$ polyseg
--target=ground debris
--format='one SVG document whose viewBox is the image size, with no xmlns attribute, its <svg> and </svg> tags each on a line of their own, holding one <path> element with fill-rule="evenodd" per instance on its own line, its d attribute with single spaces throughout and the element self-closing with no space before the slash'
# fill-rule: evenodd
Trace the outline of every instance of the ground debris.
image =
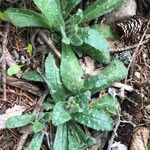
<svg viewBox="0 0 150 150">
<path fill-rule="evenodd" d="M 147 146 L 148 142 L 149 134 L 150 134 L 150 130 L 148 128 L 144 127 L 139 127 L 141 128 L 136 129 L 133 135 L 131 142 L 130 150 L 148 150 Z"/>
</svg>

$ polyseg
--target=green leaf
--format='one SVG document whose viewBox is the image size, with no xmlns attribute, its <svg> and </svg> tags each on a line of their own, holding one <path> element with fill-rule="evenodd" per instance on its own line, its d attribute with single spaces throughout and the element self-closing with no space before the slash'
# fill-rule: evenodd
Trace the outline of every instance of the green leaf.
<svg viewBox="0 0 150 150">
<path fill-rule="evenodd" d="M 34 11 L 27 9 L 21 9 L 13 8 L 9 8 L 3 13 L 4 15 L 4 19 L 9 21 L 14 25 L 17 27 L 40 27 L 49 28 L 49 26 L 47 22 L 47 19 L 45 17 L 38 13 Z"/>
<path fill-rule="evenodd" d="M 87 126 L 88 127 L 92 128 L 99 131 L 99 130 L 104 131 L 111 131 L 113 129 L 113 125 L 112 120 L 109 115 L 102 111 L 94 110 L 96 109 L 90 109 L 88 108 L 81 113 L 76 113 L 72 114 L 72 118 L 76 121 L 82 124 Z"/>
<path fill-rule="evenodd" d="M 105 64 L 108 64 L 110 62 L 109 45 L 107 41 L 100 33 L 93 29 L 87 28 L 80 28 L 80 31 L 79 29 L 78 35 L 80 35 L 80 37 L 83 42 L 84 43 L 80 46 L 79 47 L 80 50 L 82 50 L 82 52 L 89 55 L 97 61 L 101 62 Z"/>
<path fill-rule="evenodd" d="M 81 9 L 77 9 L 79 10 L 73 15 L 71 15 L 69 19 L 65 22 L 66 26 L 73 25 L 79 25 L 80 22 L 83 16 L 83 11 Z"/>
<path fill-rule="evenodd" d="M 92 95 L 93 94 L 97 92 L 101 91 L 101 90 L 106 88 L 113 84 L 113 83 L 121 80 L 125 78 L 126 76 L 127 78 L 128 71 L 127 69 L 122 62 L 118 60 L 113 60 L 115 61 L 112 61 L 110 65 L 109 65 L 103 70 L 101 74 L 94 76 L 92 76 L 85 80 L 85 82 L 84 86 L 83 91 L 87 91 L 87 90 L 91 91 Z"/>
<path fill-rule="evenodd" d="M 90 109 L 91 108 L 99 110 L 102 110 L 109 114 L 113 116 L 116 115 L 117 115 L 119 104 L 116 98 L 111 96 L 112 95 L 106 95 L 102 97 L 97 99 L 98 100 L 93 101 L 90 105 Z"/>
<path fill-rule="evenodd" d="M 65 111 L 63 102 L 57 102 L 53 110 L 53 114 L 52 119 L 53 124 L 56 126 L 60 125 L 70 120 L 71 118 L 70 114 L 66 111 Z"/>
<path fill-rule="evenodd" d="M 1 11 L 0 13 L 0 21 L 3 20 L 4 20 L 4 15 Z"/>
<path fill-rule="evenodd" d="M 67 136 L 68 132 L 67 124 L 66 123 L 61 125 L 60 124 L 57 128 L 57 131 L 55 135 L 54 145 L 53 150 L 68 150 L 68 140 Z"/>
<path fill-rule="evenodd" d="M 31 142 L 27 148 L 25 149 L 28 150 L 40 150 L 43 138 L 44 134 L 45 133 L 38 133 L 34 134 L 34 137 L 33 137 Z"/>
<path fill-rule="evenodd" d="M 114 34 L 111 27 L 109 25 L 105 25 L 101 26 L 96 24 L 97 25 L 92 26 L 92 29 L 94 29 L 98 32 L 105 38 L 111 38 L 115 35 Z"/>
<path fill-rule="evenodd" d="M 82 79 L 83 73 L 83 71 L 79 64 L 77 59 L 73 51 L 70 46 L 64 45 L 63 44 L 62 52 L 61 67 L 60 66 L 61 70 L 61 76 L 63 83 L 69 91 L 73 92 L 74 94 L 79 93 L 81 88 L 82 88 L 84 84 L 84 80 Z"/>
<path fill-rule="evenodd" d="M 66 99 L 67 95 L 64 87 L 61 81 L 60 76 L 59 70 L 56 65 L 55 62 L 55 60 L 52 54 L 49 54 L 47 58 L 46 57 L 45 66 L 45 76 L 47 80 L 49 89 L 50 89 L 51 93 L 51 94 L 53 98 L 56 102 L 59 101 L 64 101 Z"/>
<path fill-rule="evenodd" d="M 54 104 L 48 102 L 44 102 L 42 105 L 43 109 L 45 109 L 47 111 L 52 110 L 54 108 Z"/>
<path fill-rule="evenodd" d="M 13 64 L 8 68 L 7 72 L 8 76 L 16 75 L 21 69 L 22 65 Z"/>
<path fill-rule="evenodd" d="M 23 78 L 27 80 L 40 82 L 44 82 L 43 78 L 41 76 L 36 70 L 33 70 L 35 71 L 25 72 L 22 77 Z"/>
<path fill-rule="evenodd" d="M 64 21 L 62 16 L 60 4 L 60 0 L 45 0 L 47 1 L 43 0 L 33 0 L 34 2 L 41 11 L 44 14 L 48 21 L 49 25 L 54 27 L 58 29 L 59 31 L 62 26 L 64 29 Z"/>
<path fill-rule="evenodd" d="M 43 117 L 44 121 L 49 123 L 50 122 L 52 121 L 52 112 L 45 112 Z"/>
<path fill-rule="evenodd" d="M 122 0 L 96 0 L 93 4 L 88 7 L 83 13 L 83 17 L 80 23 L 84 23 L 103 15 L 109 12 L 110 12 L 116 8 L 121 4 Z"/>
<path fill-rule="evenodd" d="M 80 127 L 80 126 L 75 123 L 76 122 L 71 122 L 70 124 L 69 122 L 68 129 L 68 143 L 69 141 L 68 149 L 71 150 L 76 150 L 85 149 L 85 148 L 94 144 L 96 144 L 96 141 L 92 138 L 86 135 Z"/>
<path fill-rule="evenodd" d="M 35 117 L 36 116 L 32 114 L 30 115 L 26 115 L 14 116 L 7 119 L 5 125 L 7 128 L 15 128 L 24 126 L 32 122 L 33 120 L 34 122 Z"/>
<path fill-rule="evenodd" d="M 64 7 L 62 7 L 64 18 L 65 18 L 70 15 L 71 10 L 78 4 L 79 4 L 81 0 L 62 0 L 62 6 Z"/>
<path fill-rule="evenodd" d="M 83 16 L 82 10 L 79 9 L 76 14 L 72 15 L 69 19 L 69 20 L 66 21 L 66 32 L 67 36 L 70 40 L 70 41 L 74 46 L 78 46 L 82 44 L 83 42 L 79 36 L 78 33 L 79 28 L 78 25 L 80 21 Z"/>
<path fill-rule="evenodd" d="M 68 111 L 71 113 L 78 112 L 82 112 L 85 108 L 86 110 L 86 108 L 88 105 L 88 103 L 91 99 L 91 92 L 89 91 L 85 91 L 87 92 L 81 93 L 80 94 L 73 97 L 74 96 L 69 97 L 68 101 L 67 102 L 68 105 L 66 106 Z"/>
<path fill-rule="evenodd" d="M 33 124 L 32 129 L 34 133 L 37 133 L 43 131 L 43 130 L 45 127 L 45 125 L 38 120 L 36 120 Z"/>
<path fill-rule="evenodd" d="M 31 55 L 33 51 L 33 49 L 32 44 L 28 44 L 27 49 L 28 54 Z"/>
<path fill-rule="evenodd" d="M 48 21 L 49 26 L 52 26 L 61 32 L 63 39 L 62 37 L 62 42 L 68 44 L 70 44 L 70 40 L 67 37 L 65 33 L 65 25 L 62 15 L 60 4 L 60 0 L 46 0 L 48 1 L 42 0 L 33 0 L 34 2 L 41 11 L 45 16 Z"/>
</svg>

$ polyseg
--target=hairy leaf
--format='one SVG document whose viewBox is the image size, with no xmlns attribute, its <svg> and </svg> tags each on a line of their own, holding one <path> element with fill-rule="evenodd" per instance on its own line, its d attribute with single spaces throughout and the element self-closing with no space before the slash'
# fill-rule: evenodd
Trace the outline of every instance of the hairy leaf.
<svg viewBox="0 0 150 150">
<path fill-rule="evenodd" d="M 41 75 L 35 70 L 32 71 L 28 72 L 25 72 L 22 77 L 23 78 L 27 80 L 40 82 L 44 82 L 44 81 Z"/>
<path fill-rule="evenodd" d="M 69 20 L 66 21 L 66 32 L 67 36 L 70 40 L 70 41 L 74 46 L 78 46 L 82 44 L 83 42 L 78 34 L 79 27 L 78 26 L 78 25 L 80 21 L 83 16 L 82 10 L 79 9 L 76 14 L 72 15 L 69 19 Z"/>
<path fill-rule="evenodd" d="M 32 114 L 30 115 L 26 115 L 14 116 L 7 119 L 5 125 L 7 128 L 15 128 L 24 126 L 32 122 L 33 120 L 34 122 L 35 117 L 36 116 Z"/>
<path fill-rule="evenodd" d="M 68 150 L 68 140 L 67 135 L 68 137 L 68 131 L 67 124 L 65 123 L 61 125 L 60 125 L 57 127 L 57 131 L 55 135 L 54 145 L 53 150 Z"/>
<path fill-rule="evenodd" d="M 37 6 L 42 12 L 46 17 L 48 21 L 50 26 L 53 26 L 60 30 L 61 27 L 64 27 L 64 19 L 63 21 L 60 5 L 60 1 L 58 0 L 33 0 L 34 2 Z"/>
<path fill-rule="evenodd" d="M 78 4 L 80 4 L 78 3 L 82 0 L 62 0 L 62 5 L 63 7 L 62 8 L 64 17 L 66 18 L 70 13 L 73 8 Z"/>
<path fill-rule="evenodd" d="M 103 15 L 109 12 L 110 12 L 116 8 L 121 4 L 122 0 L 97 0 L 85 10 L 83 14 L 83 19 L 82 17 L 81 23 L 84 23 Z"/>
<path fill-rule="evenodd" d="M 102 110 L 109 114 L 113 116 L 113 115 L 117 115 L 118 108 L 119 104 L 116 98 L 111 96 L 112 95 L 106 95 L 104 96 L 100 98 L 99 98 L 90 104 L 90 108 L 93 108 L 98 110 Z"/>
<path fill-rule="evenodd" d="M 34 133 L 37 133 L 42 131 L 45 127 L 45 125 L 38 120 L 36 120 L 33 124 L 32 129 Z"/>
<path fill-rule="evenodd" d="M 100 91 L 101 90 L 108 87 L 115 82 L 119 81 L 123 79 L 127 76 L 128 72 L 127 68 L 126 68 L 122 62 L 118 60 L 113 60 L 115 61 L 112 61 L 110 65 L 109 65 L 103 70 L 101 74 L 94 76 L 92 76 L 85 80 L 85 82 L 83 90 L 84 91 L 90 90 L 92 93 L 93 94 Z"/>
<path fill-rule="evenodd" d="M 115 35 L 114 34 L 112 30 L 111 26 L 107 25 L 103 26 L 95 25 L 91 27 L 93 28 L 91 29 L 94 29 L 98 32 L 105 38 L 111 38 Z"/>
<path fill-rule="evenodd" d="M 45 17 L 38 13 L 34 11 L 27 9 L 21 9 L 13 8 L 9 8 L 3 13 L 4 15 L 4 19 L 11 22 L 11 23 L 17 27 L 41 27 L 48 28 L 49 26 L 47 22 L 47 19 Z"/>
<path fill-rule="evenodd" d="M 72 50 L 70 46 L 64 45 L 63 46 L 62 51 L 61 68 L 61 76 L 63 83 L 69 91 L 73 92 L 74 94 L 79 93 L 81 88 L 82 88 L 84 84 L 84 80 L 82 79 L 83 73 L 83 71 L 79 64 L 77 59 L 75 55 L 73 50 Z"/>
<path fill-rule="evenodd" d="M 52 119 L 53 124 L 57 126 L 62 124 L 70 120 L 71 118 L 70 114 L 66 111 L 65 111 L 63 102 L 57 102 L 53 110 L 53 114 Z"/>
<path fill-rule="evenodd" d="M 56 102 L 59 101 L 64 101 L 67 96 L 66 92 L 65 91 L 64 87 L 61 81 L 60 76 L 59 70 L 56 65 L 55 62 L 55 60 L 52 54 L 49 54 L 45 62 L 45 74 L 48 84 L 49 89 L 50 87 L 51 94 L 53 98 Z"/>
<path fill-rule="evenodd" d="M 80 37 L 83 42 L 83 44 L 78 48 L 80 49 L 85 53 L 89 55 L 95 59 L 96 60 L 103 63 L 108 64 L 110 62 L 109 45 L 105 38 L 98 32 L 96 30 L 88 28 L 80 28 L 78 35 L 80 35 Z"/>
<path fill-rule="evenodd" d="M 74 122 L 70 122 L 72 123 L 69 123 L 68 128 L 68 143 L 69 141 L 68 149 L 71 150 L 76 150 L 85 149 L 87 147 L 92 145 L 96 143 L 96 141 L 92 138 L 86 135 L 81 128 L 81 127 Z"/>
<path fill-rule="evenodd" d="M 67 104 L 68 111 L 72 113 L 77 112 L 81 112 L 86 109 L 86 108 L 88 105 L 88 103 L 91 99 L 91 92 L 89 91 L 85 91 L 87 92 L 81 93 L 80 94 L 73 97 L 74 96 L 69 97 L 68 102 L 68 106 Z"/>
<path fill-rule="evenodd" d="M 27 150 L 40 150 L 43 138 L 44 134 L 45 133 L 38 133 L 34 134 L 34 137 L 32 139 L 32 140 L 29 145 L 26 149 Z"/>
<path fill-rule="evenodd" d="M 113 128 L 112 120 L 109 115 L 102 111 L 99 111 L 95 109 L 90 109 L 88 108 L 81 113 L 76 113 L 72 114 L 72 118 L 76 121 L 82 124 L 87 126 L 88 127 L 95 129 L 95 130 L 108 131 L 112 130 Z"/>
<path fill-rule="evenodd" d="M 63 38 L 62 39 L 63 43 L 70 44 L 70 40 L 67 37 L 65 31 L 65 25 L 62 15 L 60 4 L 60 0 L 39 0 L 41 1 L 37 0 L 33 0 L 34 2 L 46 17 L 46 18 L 48 21 L 49 25 L 54 27 L 61 32 Z"/>
</svg>

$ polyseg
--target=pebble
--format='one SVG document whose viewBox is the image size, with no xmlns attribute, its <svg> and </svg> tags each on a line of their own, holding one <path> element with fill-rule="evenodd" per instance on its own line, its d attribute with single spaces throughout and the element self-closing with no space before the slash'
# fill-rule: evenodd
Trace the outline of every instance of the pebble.
<svg viewBox="0 0 150 150">
<path fill-rule="evenodd" d="M 137 8 L 137 4 L 135 0 L 124 0 L 124 1 L 121 6 L 122 7 L 117 8 L 115 11 L 111 12 L 105 16 L 106 23 L 109 24 L 115 23 L 117 21 L 128 18 L 132 16 L 136 15 Z"/>
</svg>

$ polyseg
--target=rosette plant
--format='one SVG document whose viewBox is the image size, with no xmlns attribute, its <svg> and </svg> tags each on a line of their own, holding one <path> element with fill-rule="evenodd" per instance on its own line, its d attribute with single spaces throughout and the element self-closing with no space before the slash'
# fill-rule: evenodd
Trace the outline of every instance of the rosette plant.
<svg viewBox="0 0 150 150">
<path fill-rule="evenodd" d="M 116 8 L 121 4 L 122 0 L 97 0 L 87 7 L 84 11 L 78 8 L 81 0 L 33 0 L 39 10 L 35 11 L 27 9 L 14 8 L 10 8 L 3 12 L 4 19 L 10 22 L 17 27 L 37 27 L 44 28 L 48 30 L 53 30 L 59 37 L 61 34 L 61 57 L 60 64 L 56 63 L 55 58 L 52 53 L 49 53 L 45 61 L 45 68 L 44 72 L 40 73 L 38 71 L 34 70 L 30 72 L 26 72 L 23 76 L 25 79 L 39 82 L 46 83 L 49 94 L 43 103 L 43 111 L 39 114 L 26 114 L 9 118 L 6 122 L 6 128 L 13 128 L 20 127 L 31 124 L 34 135 L 32 140 L 28 146 L 27 149 L 31 150 L 36 149 L 36 150 L 40 149 L 44 136 L 45 131 L 47 127 L 47 124 L 51 123 L 57 127 L 53 147 L 54 150 L 79 150 L 96 143 L 95 139 L 86 135 L 82 127 L 83 125 L 98 131 L 111 131 L 113 128 L 113 120 L 111 116 L 117 115 L 118 107 L 119 104 L 116 98 L 109 95 L 104 96 L 95 100 L 95 101 L 90 104 L 91 96 L 100 91 L 108 87 L 115 82 L 124 79 L 127 75 L 127 70 L 123 63 L 118 60 L 111 60 L 109 50 L 109 45 L 105 37 L 97 28 L 83 27 L 85 23 L 90 21 L 111 11 Z M 83 78 L 84 72 L 79 63 L 76 54 L 79 52 L 90 56 L 99 63 L 103 63 L 106 67 L 99 75 L 91 76 L 86 79 Z"/>
</svg>

